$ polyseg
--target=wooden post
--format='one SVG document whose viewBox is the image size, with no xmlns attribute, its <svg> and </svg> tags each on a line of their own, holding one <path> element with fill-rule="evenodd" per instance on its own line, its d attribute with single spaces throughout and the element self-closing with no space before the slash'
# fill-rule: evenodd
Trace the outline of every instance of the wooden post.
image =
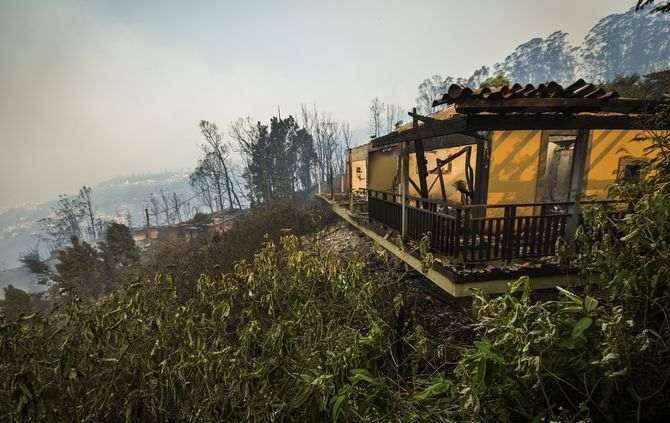
<svg viewBox="0 0 670 423">
<path fill-rule="evenodd" d="M 353 211 L 353 173 L 352 154 L 352 150 L 350 147 L 348 150 L 348 162 L 349 184 L 349 209 L 352 213 Z"/>
<path fill-rule="evenodd" d="M 473 204 L 487 204 L 488 190 L 490 159 L 491 138 L 489 133 L 486 139 L 477 139 L 476 153 L 475 186 L 475 191 L 473 200 Z M 480 216 L 478 212 L 478 216 L 485 217 L 486 208 L 479 210 L 483 212 Z"/>
<path fill-rule="evenodd" d="M 511 205 L 504 208 L 503 235 L 503 241 L 501 258 L 509 261 L 515 256 L 514 251 L 514 237 L 516 236 L 514 228 L 516 217 L 516 206 Z"/>
<path fill-rule="evenodd" d="M 403 239 L 406 239 L 407 233 L 407 210 L 406 206 L 407 200 L 407 193 L 409 181 L 408 170 L 409 172 L 409 160 L 408 149 L 406 143 L 402 143 L 400 148 L 401 172 L 401 211 L 402 209 L 401 218 L 402 219 L 401 226 L 401 235 Z"/>
<path fill-rule="evenodd" d="M 149 213 L 148 208 L 145 208 L 146 225 L 147 229 L 150 225 Z"/>
<path fill-rule="evenodd" d="M 333 170 L 332 161 L 331 161 L 328 166 L 328 174 L 330 189 L 330 197 L 333 202 L 335 200 L 334 191 L 334 177 Z"/>
<path fill-rule="evenodd" d="M 575 141 L 570 186 L 569 199 L 572 203 L 569 209 L 570 216 L 566 226 L 565 240 L 573 247 L 576 230 L 579 225 L 581 210 L 581 199 L 585 174 L 586 165 L 590 139 L 590 131 L 587 129 L 581 129 Z"/>
<path fill-rule="evenodd" d="M 428 191 L 427 178 L 428 174 L 427 165 L 427 161 L 425 157 L 425 153 L 424 149 L 423 140 L 417 139 L 415 142 L 415 151 L 419 180 L 420 192 L 420 196 L 423 200 L 428 198 Z M 416 117 L 416 108 L 413 108 L 413 128 L 418 128 L 418 120 Z"/>
</svg>

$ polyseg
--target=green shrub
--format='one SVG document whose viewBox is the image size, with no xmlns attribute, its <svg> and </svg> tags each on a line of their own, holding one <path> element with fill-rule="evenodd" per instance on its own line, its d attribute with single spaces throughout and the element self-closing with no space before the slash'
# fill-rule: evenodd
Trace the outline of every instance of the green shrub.
<svg viewBox="0 0 670 423">
<path fill-rule="evenodd" d="M 613 187 L 611 194 L 625 203 L 623 217 L 606 208 L 591 208 L 584 211 L 583 225 L 578 229 L 576 249 L 569 258 L 578 269 L 585 286 L 583 295 L 562 290 L 559 301 L 533 302 L 529 300 L 528 281 L 524 278 L 512 287 L 512 292 L 493 299 L 478 295 L 475 299 L 480 339 L 465 352 L 457 371 L 458 384 L 466 413 L 464 418 L 479 421 L 565 421 L 651 422 L 662 421 L 670 414 L 670 248 L 670 134 L 666 131 L 649 133 L 647 137 L 653 140 L 650 150 L 654 153 L 642 180 Z M 670 115 L 667 110 L 654 118 L 661 127 L 669 127 Z"/>
<path fill-rule="evenodd" d="M 581 296 L 561 288 L 559 300 L 537 301 L 530 300 L 530 280 L 524 277 L 512 285 L 508 294 L 489 299 L 481 294 L 474 296 L 480 337 L 471 348 L 466 350 L 456 371 L 465 411 L 476 421 L 580 421 L 592 417 L 601 420 L 607 414 L 614 387 L 622 374 L 626 372 L 626 362 L 620 359 L 620 337 L 630 323 L 623 320 L 622 309 L 611 309 L 601 306 L 595 298 L 587 295 Z"/>
<path fill-rule="evenodd" d="M 416 362 L 415 371 L 402 376 L 392 354 L 396 334 L 386 322 L 394 319 L 393 299 L 383 287 L 384 280 L 366 273 L 360 260 L 347 261 L 302 250 L 295 235 L 283 238 L 280 245 L 270 242 L 249 262 L 239 262 L 231 273 L 220 277 L 204 276 L 198 281 L 196 294 L 184 300 L 179 291 L 184 288 L 179 280 L 161 277 L 147 283 L 134 283 L 92 304 L 77 300 L 63 307 L 60 313 L 48 317 L 26 316 L 18 321 L 0 320 L 0 420 L 107 421 L 185 420 L 190 421 L 423 421 L 447 420 L 452 410 L 453 385 L 424 364 L 422 353 L 408 354 L 407 360 Z M 408 341 L 421 345 L 423 336 L 418 329 L 408 331 Z"/>
</svg>

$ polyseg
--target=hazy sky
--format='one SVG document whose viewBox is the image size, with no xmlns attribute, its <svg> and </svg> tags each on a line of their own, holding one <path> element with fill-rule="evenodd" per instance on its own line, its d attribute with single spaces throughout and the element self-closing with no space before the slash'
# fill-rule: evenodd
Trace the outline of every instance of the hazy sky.
<svg viewBox="0 0 670 423">
<path fill-rule="evenodd" d="M 521 42 L 559 30 L 569 31 L 573 43 L 579 43 L 585 34 L 602 16 L 630 8 L 634 0 L 553 0 L 317 1 L 160 1 L 120 0 L 94 1 L 0 0 L 0 206 L 51 199 L 59 193 L 73 193 L 83 184 L 91 185 L 120 174 L 192 168 L 199 153 L 197 124 L 200 119 L 213 120 L 226 129 L 230 121 L 243 116 L 266 121 L 280 105 L 283 114 L 297 111 L 300 103 L 314 103 L 337 119 L 349 121 L 354 128 L 366 126 L 369 100 L 378 95 L 383 101 L 412 107 L 418 83 L 430 74 L 469 76 L 475 68 L 501 60 Z"/>
</svg>

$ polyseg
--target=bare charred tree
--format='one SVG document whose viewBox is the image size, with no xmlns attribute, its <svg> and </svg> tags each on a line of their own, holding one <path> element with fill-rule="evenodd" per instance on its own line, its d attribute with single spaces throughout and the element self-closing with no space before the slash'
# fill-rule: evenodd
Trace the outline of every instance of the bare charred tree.
<svg viewBox="0 0 670 423">
<path fill-rule="evenodd" d="M 340 126 L 340 131 L 344 145 L 345 149 L 349 150 L 352 146 L 353 148 L 352 141 L 352 135 L 350 125 L 348 122 L 343 122 Z"/>
<path fill-rule="evenodd" d="M 305 104 L 301 104 L 300 108 L 300 126 L 313 136 L 315 132 L 316 121 L 318 121 L 319 114 L 317 110 L 316 105 L 312 105 L 311 109 Z"/>
<path fill-rule="evenodd" d="M 189 182 L 194 191 L 195 194 L 202 204 L 209 208 L 211 213 L 215 212 L 216 204 L 216 195 L 213 189 L 213 183 L 211 180 L 211 176 L 201 161 L 193 172 L 189 177 Z"/>
<path fill-rule="evenodd" d="M 104 238 L 108 225 L 110 222 L 104 220 L 100 218 L 96 218 L 95 221 L 95 225 L 97 234 L 99 238 Z"/>
<path fill-rule="evenodd" d="M 84 186 L 80 189 L 79 196 L 82 203 L 86 213 L 89 224 L 89 229 L 88 227 L 90 237 L 94 240 L 97 239 L 95 220 L 95 215 L 93 210 L 92 197 L 92 188 Z"/>
<path fill-rule="evenodd" d="M 128 228 L 132 228 L 132 217 L 130 211 L 131 210 L 126 210 L 125 216 L 125 223 Z"/>
<path fill-rule="evenodd" d="M 38 221 L 44 230 L 50 237 L 54 247 L 57 248 L 66 244 L 72 239 L 81 239 L 82 235 L 81 223 L 86 215 L 86 207 L 79 196 L 70 197 L 65 195 L 60 195 L 56 205 L 52 208 L 52 212 L 50 216 Z"/>
<path fill-rule="evenodd" d="M 380 136 L 383 128 L 382 120 L 385 110 L 385 106 L 383 102 L 381 102 L 377 96 L 371 102 L 369 110 L 370 112 L 369 122 L 370 128 L 372 132 L 375 137 Z"/>
<path fill-rule="evenodd" d="M 315 179 L 322 181 L 326 180 L 327 167 L 324 161 L 324 149 L 322 143 L 317 138 L 317 127 L 321 118 L 321 116 L 315 104 L 310 107 L 305 104 L 301 104 L 300 116 L 301 120 L 301 125 L 305 130 L 313 139 L 314 170 Z"/>
<path fill-rule="evenodd" d="M 254 122 L 248 117 L 246 118 L 241 118 L 231 124 L 230 133 L 231 137 L 237 141 L 242 156 L 245 162 L 245 170 L 243 174 L 247 187 L 249 204 L 253 206 L 257 204 L 270 199 L 272 194 L 271 187 L 270 173 L 272 164 L 267 156 L 268 138 L 267 126 L 263 125 L 259 122 Z"/>
<path fill-rule="evenodd" d="M 315 129 L 315 139 L 318 153 L 322 167 L 326 169 L 327 173 L 327 178 L 330 185 L 331 197 L 334 193 L 334 162 L 333 164 L 338 143 L 338 135 L 339 129 L 337 123 L 328 117 L 324 116 L 320 120 L 316 122 Z"/>
<path fill-rule="evenodd" d="M 150 196 L 149 200 L 149 204 L 151 212 L 151 214 L 154 218 L 154 225 L 158 226 L 159 222 L 159 218 L 161 211 L 160 205 L 159 201 L 153 193 Z"/>
<path fill-rule="evenodd" d="M 315 164 L 319 165 L 314 167 L 316 172 L 318 170 L 319 175 L 315 175 L 322 181 L 327 181 L 330 186 L 331 194 L 334 190 L 334 176 L 337 174 L 342 175 L 345 171 L 345 166 L 346 162 L 345 158 L 347 149 L 353 147 L 353 139 L 349 123 L 343 122 L 339 124 L 327 115 L 319 112 L 315 106 L 309 107 L 305 105 L 301 105 L 301 115 L 302 125 L 305 130 L 310 132 L 314 140 L 314 148 Z M 381 126 L 381 115 L 379 115 L 379 123 Z"/>
<path fill-rule="evenodd" d="M 183 215 L 185 219 L 186 220 L 190 220 L 195 213 L 197 212 L 197 208 L 192 205 L 190 201 L 186 201 L 182 206 Z"/>
<path fill-rule="evenodd" d="M 402 122 L 404 116 L 404 111 L 401 106 L 394 104 L 389 104 L 385 110 L 385 115 L 386 131 L 387 133 L 391 132 L 395 129 L 396 125 Z"/>
<path fill-rule="evenodd" d="M 238 164 L 233 164 L 231 167 L 232 172 L 231 173 L 233 186 L 236 191 L 240 193 L 244 193 L 248 190 L 245 186 L 245 179 L 243 176 L 245 170 L 244 168 L 240 169 Z M 247 194 L 247 200 L 249 200 L 248 196 Z"/>
<path fill-rule="evenodd" d="M 218 211 L 222 213 L 225 211 L 223 188 L 224 185 L 222 171 L 220 164 L 217 158 L 213 153 L 210 152 L 205 154 L 199 165 L 202 170 L 207 177 L 207 179 L 213 188 L 216 203 L 218 206 Z"/>
<path fill-rule="evenodd" d="M 418 93 L 416 100 L 418 112 L 422 114 L 429 114 L 434 110 L 432 106 L 433 101 L 445 92 L 450 83 L 453 82 L 451 78 L 445 78 L 439 75 L 434 75 L 421 82 L 418 88 Z"/>
<path fill-rule="evenodd" d="M 173 197 L 172 195 L 173 202 L 174 216 L 176 216 L 178 224 L 182 222 L 181 205 L 178 199 L 177 193 L 173 191 Z"/>
<path fill-rule="evenodd" d="M 200 123 L 200 129 L 205 141 L 203 148 L 206 155 L 211 154 L 216 158 L 223 177 L 223 182 L 227 195 L 230 209 L 241 208 L 241 204 L 233 185 L 231 173 L 229 169 L 229 147 L 223 142 L 223 138 L 219 131 L 217 125 L 203 119 Z"/>
<path fill-rule="evenodd" d="M 161 198 L 163 205 L 162 210 L 165 216 L 165 221 L 166 219 L 167 224 L 172 224 L 172 216 L 170 213 L 170 200 L 168 194 L 162 189 L 161 188 L 160 193 Z"/>
</svg>

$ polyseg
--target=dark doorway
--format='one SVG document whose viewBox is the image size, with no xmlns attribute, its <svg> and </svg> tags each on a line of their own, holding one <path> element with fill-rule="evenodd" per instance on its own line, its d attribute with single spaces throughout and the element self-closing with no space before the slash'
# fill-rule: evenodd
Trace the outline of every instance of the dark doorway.
<svg viewBox="0 0 670 423">
<path fill-rule="evenodd" d="M 540 167 L 539 171 L 542 176 L 542 183 L 540 184 L 537 197 L 539 202 L 546 203 L 558 203 L 570 201 L 571 181 L 576 139 L 577 135 L 548 135 L 543 146 L 544 152 L 542 150 Z M 561 205 L 551 206 L 546 208 L 545 212 L 564 213 L 567 207 Z"/>
</svg>

